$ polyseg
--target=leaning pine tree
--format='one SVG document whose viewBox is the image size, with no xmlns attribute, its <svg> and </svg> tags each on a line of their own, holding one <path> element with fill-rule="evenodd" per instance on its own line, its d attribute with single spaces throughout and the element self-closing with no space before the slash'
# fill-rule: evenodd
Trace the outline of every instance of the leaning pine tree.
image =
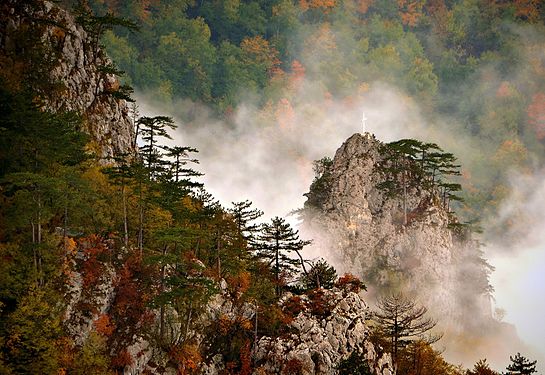
<svg viewBox="0 0 545 375">
<path fill-rule="evenodd" d="M 257 256 L 262 259 L 268 261 L 272 268 L 275 279 L 276 289 L 276 295 L 280 296 L 282 280 L 284 275 L 289 276 L 297 272 L 300 265 L 305 269 L 303 259 L 300 252 L 307 245 L 311 243 L 311 241 L 300 240 L 298 234 L 283 218 L 276 217 L 269 223 L 264 225 L 261 233 L 258 238 L 258 249 Z M 298 259 L 293 256 L 297 255 Z"/>
</svg>

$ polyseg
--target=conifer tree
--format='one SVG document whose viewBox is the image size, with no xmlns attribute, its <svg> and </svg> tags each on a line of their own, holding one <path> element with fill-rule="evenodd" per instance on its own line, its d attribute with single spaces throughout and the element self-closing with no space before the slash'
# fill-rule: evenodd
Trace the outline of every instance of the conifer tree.
<svg viewBox="0 0 545 375">
<path fill-rule="evenodd" d="M 167 129 L 175 129 L 176 125 L 170 117 L 162 116 L 156 116 L 154 117 L 141 117 L 138 121 L 139 131 L 144 144 L 140 149 L 144 164 L 148 171 L 149 178 L 152 179 L 163 170 L 163 161 L 161 155 L 161 151 L 164 147 L 159 145 L 159 138 L 173 139 L 168 133 Z"/>
<path fill-rule="evenodd" d="M 228 209 L 228 211 L 232 216 L 237 228 L 237 234 L 239 238 L 245 241 L 247 246 L 254 248 L 256 244 L 256 234 L 259 230 L 260 226 L 254 222 L 263 215 L 263 211 L 258 209 L 252 208 L 252 202 L 248 200 L 238 202 L 232 202 L 232 208 Z"/>
<path fill-rule="evenodd" d="M 510 356 L 511 364 L 507 366 L 507 374 L 512 375 L 529 375 L 537 372 L 536 367 L 537 361 L 531 361 L 519 353 L 514 356 Z"/>
<path fill-rule="evenodd" d="M 419 306 L 415 302 L 406 298 L 402 294 L 397 294 L 379 299 L 377 304 L 378 310 L 374 315 L 374 319 L 385 336 L 389 337 L 391 342 L 391 352 L 393 360 L 397 363 L 398 355 L 399 350 L 415 340 L 420 340 L 429 344 L 436 342 L 441 338 L 441 335 L 427 333 L 436 326 L 436 321 L 426 317 L 427 311 L 427 307 Z"/>
<path fill-rule="evenodd" d="M 300 240 L 297 232 L 283 219 L 279 217 L 274 217 L 271 222 L 263 225 L 262 231 L 258 238 L 259 246 L 258 257 L 268 261 L 272 268 L 275 278 L 277 296 L 280 295 L 283 275 L 290 276 L 296 272 L 300 266 L 304 266 L 303 259 L 300 253 L 306 245 L 310 244 L 311 241 Z M 300 259 L 293 258 L 296 254 Z"/>
</svg>

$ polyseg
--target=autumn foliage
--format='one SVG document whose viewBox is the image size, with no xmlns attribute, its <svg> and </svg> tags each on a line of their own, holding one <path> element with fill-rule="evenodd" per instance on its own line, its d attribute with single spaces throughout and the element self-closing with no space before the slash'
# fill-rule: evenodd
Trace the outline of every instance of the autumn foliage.
<svg viewBox="0 0 545 375">
<path fill-rule="evenodd" d="M 527 110 L 528 120 L 529 124 L 533 126 L 535 133 L 537 138 L 541 140 L 545 139 L 545 93 L 538 93 L 533 96 L 531 104 L 528 106 Z"/>
<path fill-rule="evenodd" d="M 363 282 L 357 277 L 350 273 L 346 273 L 341 277 L 339 278 L 335 285 L 338 288 L 347 291 L 351 292 L 358 293 L 362 290 L 367 290 L 367 289 Z"/>
</svg>

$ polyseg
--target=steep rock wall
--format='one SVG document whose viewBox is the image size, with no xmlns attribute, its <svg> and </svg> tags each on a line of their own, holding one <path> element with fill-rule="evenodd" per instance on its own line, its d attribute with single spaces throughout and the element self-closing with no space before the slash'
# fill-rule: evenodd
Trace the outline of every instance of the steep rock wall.
<svg viewBox="0 0 545 375">
<path fill-rule="evenodd" d="M 404 226 L 403 199 L 399 196 L 391 196 L 377 186 L 386 179 L 380 167 L 383 157 L 382 144 L 371 135 L 354 134 L 338 149 L 331 165 L 323 176 L 326 180 L 314 184 L 307 195 L 308 199 L 304 212 L 303 234 L 315 239 L 315 245 L 322 254 L 327 254 L 334 264 L 343 270 L 354 273 L 376 291 L 381 292 L 403 291 L 416 297 L 438 316 L 443 316 L 460 328 L 469 321 L 482 321 L 490 316 L 488 270 L 478 248 L 471 239 L 460 239 L 449 225 L 456 220 L 441 203 L 436 193 L 417 186 L 409 188 L 407 192 L 408 223 Z"/>
<path fill-rule="evenodd" d="M 9 70 L 15 81 L 29 75 L 35 74 L 37 70 L 49 70 L 39 73 L 50 77 L 51 83 L 46 89 L 38 90 L 39 82 L 35 82 L 34 87 L 37 98 L 47 109 L 54 111 L 75 111 L 83 117 L 83 130 L 91 135 L 96 144 L 99 156 L 106 159 L 112 156 L 134 152 L 134 131 L 127 103 L 115 95 L 120 85 L 115 75 L 105 72 L 104 67 L 113 65 L 100 47 L 76 21 L 72 15 L 50 2 L 9 0 L 0 5 L 0 15 L 2 19 L 0 26 L 0 49 L 2 57 L 0 61 L 3 70 Z M 28 49 L 33 48 L 31 38 L 36 40 L 35 46 L 44 56 L 33 56 Z M 40 61 L 26 61 L 30 56 Z M 26 72 L 25 65 L 29 68 Z"/>
</svg>

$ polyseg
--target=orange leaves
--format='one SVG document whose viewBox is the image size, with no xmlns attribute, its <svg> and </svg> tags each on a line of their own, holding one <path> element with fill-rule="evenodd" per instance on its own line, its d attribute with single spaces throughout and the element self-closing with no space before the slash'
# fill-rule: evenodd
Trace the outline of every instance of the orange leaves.
<svg viewBox="0 0 545 375">
<path fill-rule="evenodd" d="M 178 374 L 183 375 L 194 373 L 198 369 L 200 364 L 202 361 L 202 357 L 200 353 L 197 345 L 187 343 L 180 346 L 176 346 L 171 349 L 169 355 L 173 361 L 177 364 L 178 370 Z"/>
<path fill-rule="evenodd" d="M 505 98 L 510 97 L 513 93 L 513 89 L 509 82 L 505 81 L 503 81 L 500 85 L 496 93 L 496 97 L 501 98 Z"/>
<path fill-rule="evenodd" d="M 83 283 L 84 288 L 96 285 L 102 275 L 104 269 L 104 265 L 103 263 L 106 259 L 108 251 L 109 250 L 104 240 L 98 236 L 93 234 L 83 238 L 79 242 L 81 247 L 83 247 L 84 259 L 82 271 Z"/>
<path fill-rule="evenodd" d="M 528 21 L 534 22 L 539 20 L 539 10 L 540 0 L 515 0 L 513 3 L 515 7 L 515 16 Z"/>
<path fill-rule="evenodd" d="M 111 336 L 115 329 L 115 326 L 111 320 L 108 314 L 101 314 L 93 323 L 96 331 L 100 334 L 108 337 Z"/>
<path fill-rule="evenodd" d="M 374 0 L 359 0 L 357 1 L 358 7 L 358 11 L 363 14 L 367 13 L 368 9 L 372 4 Z"/>
<path fill-rule="evenodd" d="M 243 271 L 235 276 L 228 277 L 227 282 L 231 296 L 236 302 L 244 292 L 245 293 L 249 288 L 251 283 L 251 273 Z"/>
<path fill-rule="evenodd" d="M 239 329 L 250 331 L 253 329 L 253 325 L 251 321 L 241 316 L 237 316 L 233 318 L 226 315 L 221 315 L 217 321 L 217 325 L 218 331 L 221 335 L 225 336 L 229 335 L 235 331 Z"/>
<path fill-rule="evenodd" d="M 329 13 L 337 4 L 337 0 L 299 0 L 299 5 L 301 10 L 306 11 L 310 9 L 319 9 L 325 13 Z"/>
<path fill-rule="evenodd" d="M 283 129 L 289 129 L 293 127 L 295 123 L 295 113 L 291 104 L 289 100 L 285 98 L 281 98 L 277 104 L 277 108 L 275 112 L 275 117 L 280 128 Z"/>
<path fill-rule="evenodd" d="M 349 273 L 345 273 L 342 277 L 341 276 L 335 285 L 337 288 L 342 289 L 346 291 L 357 293 L 361 290 L 366 290 L 366 287 L 360 279 L 353 275 Z"/>
<path fill-rule="evenodd" d="M 412 27 L 416 26 L 420 20 L 423 16 L 423 7 L 426 1 L 420 0 L 398 0 L 399 14 L 404 25 Z"/>
<path fill-rule="evenodd" d="M 240 47 L 246 56 L 247 60 L 255 64 L 264 65 L 271 76 L 278 68 L 281 62 L 279 58 L 279 52 L 265 39 L 259 35 L 254 37 L 247 37 L 241 42 Z"/>
<path fill-rule="evenodd" d="M 304 80 L 305 76 L 306 69 L 305 68 L 298 60 L 293 60 L 292 64 L 291 65 L 291 73 L 289 77 L 288 88 L 291 90 L 297 90 L 302 84 Z"/>
<path fill-rule="evenodd" d="M 527 110 L 528 120 L 529 124 L 533 126 L 537 139 L 541 140 L 545 139 L 545 93 L 538 93 L 533 96 L 531 104 L 528 106 Z"/>
</svg>

